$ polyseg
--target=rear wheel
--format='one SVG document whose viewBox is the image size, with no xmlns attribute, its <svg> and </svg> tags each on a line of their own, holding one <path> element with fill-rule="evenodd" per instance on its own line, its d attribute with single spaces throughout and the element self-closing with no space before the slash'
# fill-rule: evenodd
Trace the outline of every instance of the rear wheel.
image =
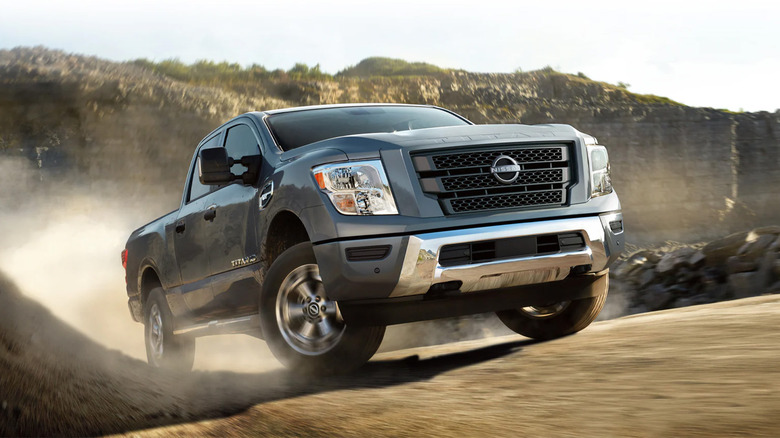
<svg viewBox="0 0 780 438">
<path fill-rule="evenodd" d="M 496 312 L 500 320 L 510 329 L 517 333 L 530 338 L 541 340 L 548 340 L 572 334 L 582 330 L 595 320 L 602 309 L 606 300 L 608 289 L 608 275 L 605 274 L 594 282 L 591 287 L 597 288 L 597 296 L 569 301 L 556 302 L 538 306 L 530 306 Z"/>
<path fill-rule="evenodd" d="M 311 244 L 307 242 L 289 248 L 277 258 L 271 266 L 263 286 L 261 300 L 261 321 L 264 335 L 271 351 L 285 365 L 297 371 L 306 373 L 327 374 L 347 372 L 364 364 L 377 350 L 384 334 L 385 327 L 353 327 L 346 324 L 341 316 L 336 302 L 329 299 L 325 292 Z"/>
<path fill-rule="evenodd" d="M 195 339 L 191 337 L 173 335 L 173 317 L 165 299 L 163 288 L 158 287 L 151 290 L 144 306 L 145 341 L 148 363 L 155 367 L 183 371 L 190 371 L 193 365 L 195 350 Z"/>
</svg>

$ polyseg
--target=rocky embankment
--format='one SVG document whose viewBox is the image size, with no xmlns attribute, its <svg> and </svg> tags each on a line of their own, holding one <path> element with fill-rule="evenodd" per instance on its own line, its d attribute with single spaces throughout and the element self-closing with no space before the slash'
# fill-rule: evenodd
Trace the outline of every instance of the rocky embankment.
<svg viewBox="0 0 780 438">
<path fill-rule="evenodd" d="M 636 251 L 614 266 L 611 272 L 613 287 L 611 293 L 622 294 L 627 298 L 627 313 L 637 313 L 748 297 L 769 293 L 780 293 L 780 226 L 771 226 L 733 234 L 706 244 L 687 245 L 673 244 L 661 248 Z"/>
<path fill-rule="evenodd" d="M 0 50 L 0 185 L 21 183 L 21 190 L 0 193 L 0 199 L 5 201 L 10 192 L 48 192 L 60 186 L 64 175 L 70 175 L 89 192 L 104 191 L 110 196 L 137 197 L 141 202 L 155 196 L 175 207 L 194 146 L 214 127 L 241 112 L 311 104 L 359 102 L 385 102 L 431 104 L 453 109 L 478 123 L 567 123 L 593 135 L 609 148 L 615 186 L 620 194 L 627 224 L 631 224 L 633 243 L 652 244 L 670 239 L 681 241 L 707 240 L 741 229 L 775 223 L 780 211 L 776 198 L 780 179 L 780 111 L 738 114 L 710 108 L 693 108 L 656 96 L 637 95 L 616 86 L 546 69 L 530 72 L 491 74 L 450 71 L 405 77 L 375 75 L 369 68 L 360 76 L 333 76 L 317 80 L 281 75 L 248 80 L 240 87 L 223 79 L 207 86 L 189 84 L 131 63 L 119 63 L 37 47 Z M 7 203 L 23 202 L 31 196 L 16 196 Z"/>
</svg>

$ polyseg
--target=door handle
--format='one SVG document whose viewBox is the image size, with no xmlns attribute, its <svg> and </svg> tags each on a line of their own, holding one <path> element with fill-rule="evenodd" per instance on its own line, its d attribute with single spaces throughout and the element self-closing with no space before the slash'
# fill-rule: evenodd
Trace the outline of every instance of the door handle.
<svg viewBox="0 0 780 438">
<path fill-rule="evenodd" d="M 176 223 L 175 228 L 176 233 L 181 234 L 185 231 L 186 227 L 185 221 L 181 220 Z"/>
<path fill-rule="evenodd" d="M 212 205 L 210 206 L 209 206 L 204 214 L 204 220 L 208 221 L 210 222 L 214 220 L 216 216 L 216 205 Z"/>
</svg>

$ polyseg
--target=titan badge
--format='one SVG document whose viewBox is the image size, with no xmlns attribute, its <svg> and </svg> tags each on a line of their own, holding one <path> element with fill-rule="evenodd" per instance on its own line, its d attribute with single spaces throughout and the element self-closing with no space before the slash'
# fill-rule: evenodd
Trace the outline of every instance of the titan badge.
<svg viewBox="0 0 780 438">
<path fill-rule="evenodd" d="M 233 267 L 237 267 L 252 264 L 257 262 L 257 256 L 255 255 L 249 255 L 251 256 L 243 257 L 243 258 L 231 261 L 232 268 Z"/>
</svg>

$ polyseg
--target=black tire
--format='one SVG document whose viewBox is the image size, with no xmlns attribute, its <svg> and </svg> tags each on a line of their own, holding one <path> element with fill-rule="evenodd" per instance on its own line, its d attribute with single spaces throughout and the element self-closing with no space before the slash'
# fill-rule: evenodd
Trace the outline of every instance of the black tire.
<svg viewBox="0 0 780 438">
<path fill-rule="evenodd" d="M 264 281 L 260 301 L 260 311 L 263 334 L 273 354 L 286 366 L 301 374 L 338 374 L 348 372 L 361 366 L 371 358 L 377 350 L 384 335 L 385 327 L 356 327 L 346 325 L 340 315 L 335 302 L 329 300 L 325 294 L 312 246 L 308 241 L 287 249 L 273 262 Z"/>
<path fill-rule="evenodd" d="M 193 365 L 195 352 L 195 339 L 187 336 L 177 336 L 173 334 L 174 319 L 165 299 L 163 288 L 158 287 L 152 289 L 144 305 L 144 336 L 148 363 L 154 367 L 180 371 L 190 371 Z"/>
<path fill-rule="evenodd" d="M 597 289 L 598 296 L 577 300 L 554 303 L 544 306 L 530 306 L 517 309 L 513 309 L 496 312 L 497 316 L 508 328 L 517 333 L 536 340 L 545 340 L 554 339 L 581 331 L 594 321 L 604 306 L 608 291 L 608 275 L 604 274 L 590 286 Z"/>
</svg>

